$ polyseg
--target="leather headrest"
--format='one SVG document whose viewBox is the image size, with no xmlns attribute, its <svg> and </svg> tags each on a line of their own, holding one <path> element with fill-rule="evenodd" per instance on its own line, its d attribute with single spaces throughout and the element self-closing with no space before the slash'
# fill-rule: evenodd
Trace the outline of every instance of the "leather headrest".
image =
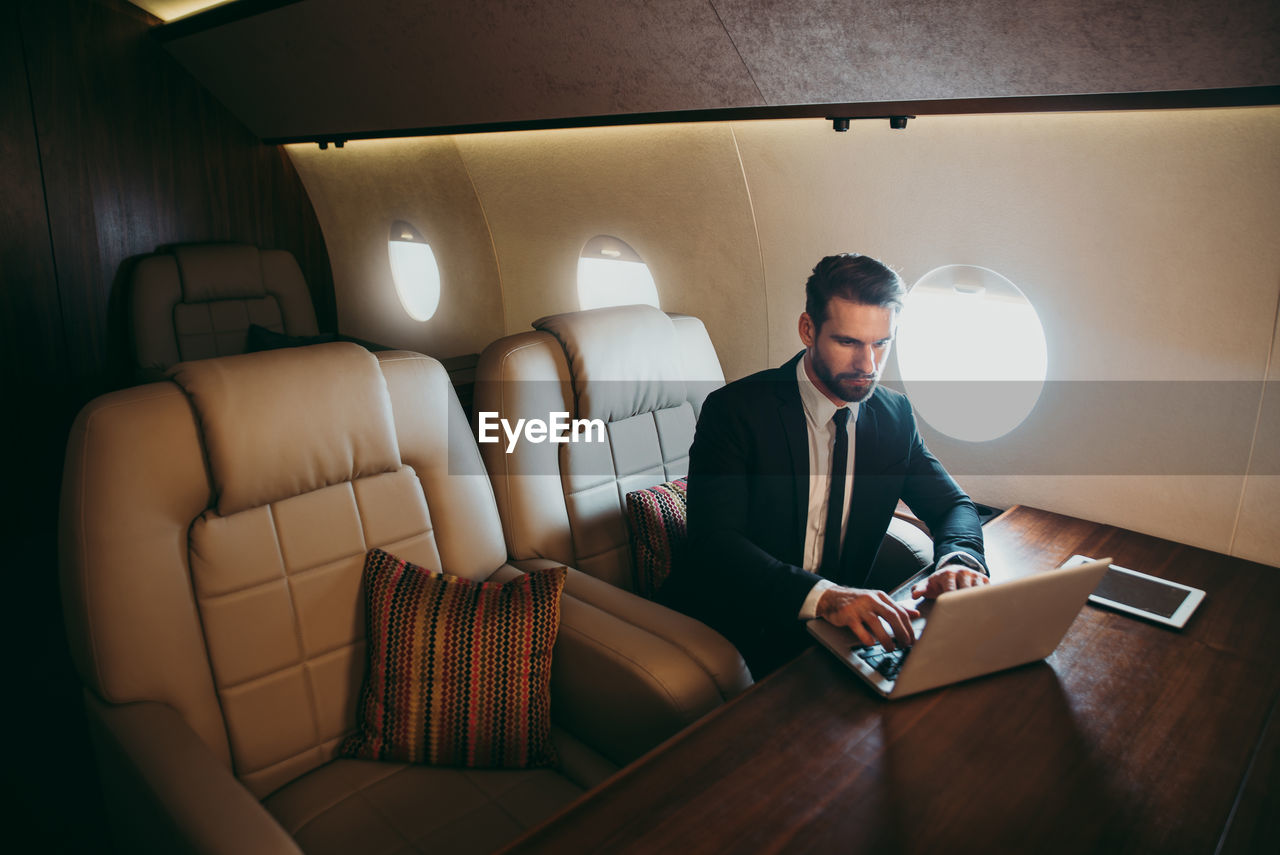
<svg viewBox="0 0 1280 855">
<path fill-rule="evenodd" d="M 266 293 L 259 250 L 253 246 L 234 244 L 193 244 L 173 247 L 172 252 L 178 265 L 184 302 L 190 303 L 229 299 L 249 299 L 263 297 Z"/>
<path fill-rule="evenodd" d="M 400 458 L 390 398 L 378 360 L 358 345 L 342 342 L 181 363 L 170 370 L 170 376 L 188 395 L 200 423 L 220 513 L 224 516 L 360 477 L 400 468 Z"/>
<path fill-rule="evenodd" d="M 605 308 L 548 316 L 533 322 L 534 328 L 550 333 L 558 339 L 566 355 L 577 403 L 577 417 L 618 421 L 642 413 L 678 406 L 686 401 L 685 383 L 679 361 L 679 344 L 672 321 L 665 313 L 646 304 Z"/>
</svg>

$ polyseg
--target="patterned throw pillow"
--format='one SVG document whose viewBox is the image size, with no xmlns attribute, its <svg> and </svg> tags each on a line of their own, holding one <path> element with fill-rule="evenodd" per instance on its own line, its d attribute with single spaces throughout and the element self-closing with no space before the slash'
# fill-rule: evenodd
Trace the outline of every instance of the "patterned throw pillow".
<svg viewBox="0 0 1280 855">
<path fill-rule="evenodd" d="M 551 654 L 559 626 L 560 599 L 567 571 L 562 567 L 531 573 L 504 583 L 475 582 L 426 570 L 375 548 L 367 554 L 364 572 L 369 659 L 358 710 L 357 730 L 342 744 L 341 753 L 358 758 L 458 766 L 518 768 L 556 764 L 556 757 L 549 738 Z"/>
<path fill-rule="evenodd" d="M 682 547 L 687 534 L 687 479 L 682 478 L 646 489 L 627 493 L 626 498 L 635 571 L 635 588 L 641 595 L 652 598 L 672 570 L 674 552 Z"/>
</svg>

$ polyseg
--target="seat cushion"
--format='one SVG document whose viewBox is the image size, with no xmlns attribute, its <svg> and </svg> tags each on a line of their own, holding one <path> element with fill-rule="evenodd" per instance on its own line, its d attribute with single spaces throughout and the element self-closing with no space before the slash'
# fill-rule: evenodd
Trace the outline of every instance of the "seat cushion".
<svg viewBox="0 0 1280 855">
<path fill-rule="evenodd" d="M 340 758 L 293 781 L 264 800 L 265 807 L 295 839 L 300 848 L 311 855 L 358 852 L 364 855 L 389 855 L 393 853 L 487 853 L 495 850 L 544 820 L 582 793 L 581 788 L 552 770 L 461 770 Z"/>
<path fill-rule="evenodd" d="M 357 758 L 459 766 L 521 768 L 554 764 L 555 756 L 550 740 L 550 684 L 552 651 L 559 625 L 560 599 L 567 571 L 563 566 L 528 574 L 503 582 L 476 582 L 426 570 L 376 548 L 368 552 L 364 573 L 368 638 L 368 665 L 358 711 L 357 731 L 342 746 L 342 753 Z"/>
<path fill-rule="evenodd" d="M 674 551 L 683 544 L 687 537 L 687 479 L 681 478 L 641 490 L 632 491 L 625 496 L 635 570 L 635 590 L 644 596 L 652 598 L 672 571 Z"/>
</svg>

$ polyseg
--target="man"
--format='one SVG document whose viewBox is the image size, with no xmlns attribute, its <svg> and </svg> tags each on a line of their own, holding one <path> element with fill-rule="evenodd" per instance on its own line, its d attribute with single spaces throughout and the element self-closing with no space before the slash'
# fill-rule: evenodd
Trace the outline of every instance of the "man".
<svg viewBox="0 0 1280 855">
<path fill-rule="evenodd" d="M 982 535 L 975 506 L 921 442 L 908 399 L 877 385 L 893 340 L 905 290 L 900 277 L 875 259 L 853 253 L 823 258 L 806 284 L 806 309 L 798 321 L 804 350 L 784 365 L 729 384 L 706 398 L 690 453 L 688 500 L 689 546 L 672 576 L 668 601 L 716 627 L 736 644 L 757 678 L 791 658 L 810 641 L 803 622 L 816 616 L 851 629 L 864 644 L 882 643 L 886 649 L 914 643 L 914 608 L 893 602 L 884 591 L 905 581 L 873 576 L 873 564 L 899 498 L 931 529 L 938 560 L 931 575 L 912 590 L 913 595 L 932 598 L 947 590 L 987 583 Z"/>
</svg>

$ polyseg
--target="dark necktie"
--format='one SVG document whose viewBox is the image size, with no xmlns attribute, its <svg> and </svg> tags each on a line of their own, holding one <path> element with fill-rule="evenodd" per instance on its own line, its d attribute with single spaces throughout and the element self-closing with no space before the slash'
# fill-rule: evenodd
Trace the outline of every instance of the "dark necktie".
<svg viewBox="0 0 1280 855">
<path fill-rule="evenodd" d="M 821 575 L 833 580 L 838 573 L 844 505 L 844 497 L 848 459 L 848 433 L 847 424 L 850 413 L 849 407 L 841 407 L 835 411 L 833 418 L 836 428 L 835 444 L 832 453 L 830 488 L 826 519 L 821 568 Z"/>
</svg>

